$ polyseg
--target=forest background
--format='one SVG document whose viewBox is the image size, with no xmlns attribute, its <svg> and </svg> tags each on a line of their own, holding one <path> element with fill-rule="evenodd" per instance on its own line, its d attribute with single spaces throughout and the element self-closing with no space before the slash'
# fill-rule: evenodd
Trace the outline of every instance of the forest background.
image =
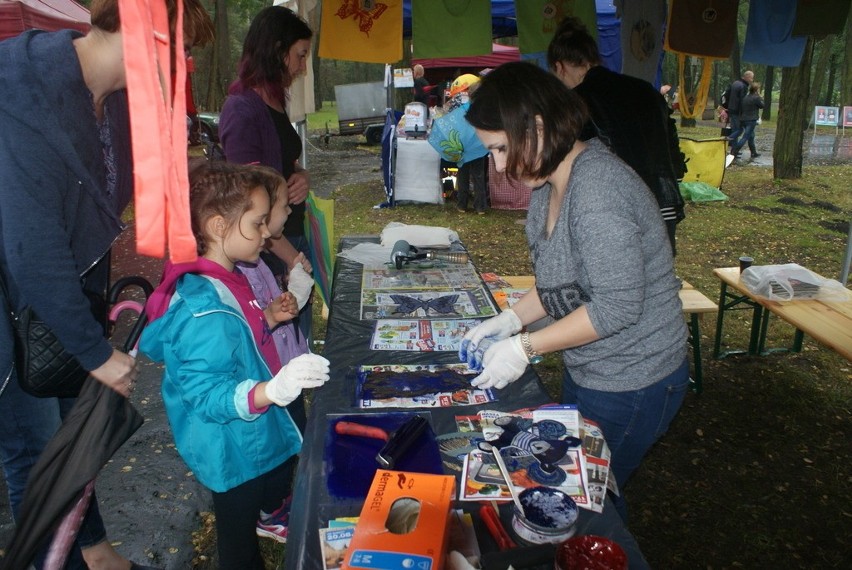
<svg viewBox="0 0 852 570">
<path fill-rule="evenodd" d="M 843 106 L 852 104 L 852 26 L 852 10 L 847 18 L 843 33 L 819 38 L 809 37 L 801 63 L 797 68 L 778 68 L 741 61 L 741 50 L 747 23 L 750 1 L 740 0 L 738 16 L 738 38 L 729 60 L 714 60 L 708 108 L 715 108 L 725 87 L 748 69 L 754 70 L 756 80 L 763 84 L 765 105 L 762 120 L 776 119 L 778 130 L 773 153 L 774 177 L 784 179 L 801 178 L 802 172 L 804 132 L 812 118 L 814 105 Z M 216 38 L 213 44 L 192 51 L 196 70 L 192 77 L 195 101 L 200 111 L 219 111 L 227 93 L 227 87 L 233 79 L 242 48 L 243 39 L 255 14 L 270 4 L 269 0 L 201 0 L 215 22 Z M 322 0 L 317 0 L 317 8 L 311 12 L 308 23 L 315 32 L 313 67 L 315 82 L 315 104 L 318 111 L 325 105 L 334 103 L 334 86 L 350 83 L 383 80 L 385 65 L 318 58 L 316 52 L 319 42 Z M 685 68 L 684 88 L 688 96 L 696 91 L 701 70 L 698 58 L 689 58 L 690 62 Z M 662 83 L 677 87 L 678 79 L 677 59 L 672 53 L 666 53 L 663 60 Z M 404 40 L 402 62 L 389 62 L 395 67 L 410 67 L 410 40 Z M 496 38 L 495 42 L 509 45 L 517 45 L 517 38 Z M 87 7 L 91 0 L 79 0 Z M 771 117 L 776 108 L 779 116 Z"/>
</svg>

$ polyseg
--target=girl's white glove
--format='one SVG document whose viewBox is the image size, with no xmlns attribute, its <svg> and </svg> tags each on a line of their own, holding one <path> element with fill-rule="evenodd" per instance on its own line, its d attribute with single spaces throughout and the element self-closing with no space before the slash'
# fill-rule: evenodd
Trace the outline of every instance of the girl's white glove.
<svg viewBox="0 0 852 570">
<path fill-rule="evenodd" d="M 303 354 L 293 359 L 276 374 L 266 385 L 266 396 L 279 406 L 286 406 L 297 398 L 301 393 L 303 389 L 319 387 L 329 379 L 329 361 L 320 355 L 312 354 Z"/>
<path fill-rule="evenodd" d="M 511 309 L 507 309 L 498 315 L 483 322 L 466 333 L 462 340 L 459 351 L 459 357 L 462 362 L 466 362 L 473 369 L 478 369 L 482 357 L 477 358 L 477 350 L 481 342 L 487 338 L 493 341 L 505 339 L 519 332 L 523 326 L 517 314 Z"/>
<path fill-rule="evenodd" d="M 521 341 L 520 335 L 516 335 L 492 344 L 485 353 L 483 360 L 483 371 L 470 383 L 473 387 L 484 389 L 494 388 L 501 389 L 522 376 L 529 362 Z"/>
<path fill-rule="evenodd" d="M 288 289 L 296 298 L 299 310 L 303 308 L 308 301 L 314 285 L 314 280 L 312 276 L 306 272 L 301 263 L 294 266 L 290 271 L 288 277 Z"/>
</svg>

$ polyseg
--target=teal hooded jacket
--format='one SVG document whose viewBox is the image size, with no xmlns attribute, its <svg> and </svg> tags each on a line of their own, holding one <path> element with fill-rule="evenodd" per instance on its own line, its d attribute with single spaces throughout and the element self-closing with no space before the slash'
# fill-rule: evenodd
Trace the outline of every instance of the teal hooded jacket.
<svg viewBox="0 0 852 570">
<path fill-rule="evenodd" d="M 163 400 L 179 453 L 201 483 L 215 492 L 224 492 L 274 469 L 301 450 L 302 436 L 285 408 L 273 405 L 260 413 L 251 413 L 248 404 L 249 391 L 259 382 L 271 379 L 272 375 L 256 345 L 249 326 L 234 296 L 220 280 L 188 273 L 178 279 L 175 293 L 166 312 L 147 326 L 140 341 L 140 349 L 152 359 L 165 365 L 162 383 Z"/>
</svg>

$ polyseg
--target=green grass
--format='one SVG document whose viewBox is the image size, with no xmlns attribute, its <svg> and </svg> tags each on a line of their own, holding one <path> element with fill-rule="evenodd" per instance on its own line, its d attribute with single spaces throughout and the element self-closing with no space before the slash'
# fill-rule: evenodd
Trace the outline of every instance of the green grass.
<svg viewBox="0 0 852 570">
<path fill-rule="evenodd" d="M 338 126 L 338 117 L 336 104 L 333 102 L 325 101 L 321 110 L 308 114 L 307 119 L 308 129 L 312 131 L 325 131 L 326 123 L 331 130 L 336 130 Z"/>
</svg>

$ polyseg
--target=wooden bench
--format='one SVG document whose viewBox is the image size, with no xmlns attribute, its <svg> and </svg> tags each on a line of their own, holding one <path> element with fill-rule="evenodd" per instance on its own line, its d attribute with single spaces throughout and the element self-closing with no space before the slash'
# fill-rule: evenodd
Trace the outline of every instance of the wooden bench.
<svg viewBox="0 0 852 570">
<path fill-rule="evenodd" d="M 703 369 L 701 357 L 700 336 L 700 329 L 699 322 L 702 314 L 718 312 L 718 305 L 686 281 L 682 281 L 682 287 L 679 294 L 683 307 L 683 313 L 689 315 L 689 341 L 692 347 L 694 362 L 693 389 L 697 395 L 703 391 Z"/>
<path fill-rule="evenodd" d="M 780 350 L 797 352 L 801 350 L 804 333 L 837 352 L 848 360 L 852 360 L 852 292 L 848 292 L 848 301 L 825 301 L 817 299 L 785 301 L 771 301 L 754 295 L 740 281 L 739 267 L 715 268 L 713 273 L 721 282 L 719 309 L 714 347 L 714 357 L 723 358 L 728 355 L 745 352 L 752 355 L 762 355 Z M 747 351 L 739 350 L 728 351 L 724 353 L 720 352 L 724 317 L 725 312 L 740 308 L 751 308 L 753 312 L 749 345 Z M 797 329 L 791 347 L 778 349 L 765 349 L 769 315 L 774 314 Z"/>
<path fill-rule="evenodd" d="M 702 314 L 717 312 L 718 305 L 686 281 L 682 281 L 682 287 L 679 294 L 683 307 L 683 313 L 689 316 L 689 342 L 693 350 L 693 362 L 692 389 L 697 395 L 703 391 L 703 369 L 701 357 L 700 336 L 700 319 Z M 530 275 L 522 276 L 505 276 L 501 277 L 513 288 L 520 289 L 529 289 L 535 285 L 535 277 Z"/>
</svg>

